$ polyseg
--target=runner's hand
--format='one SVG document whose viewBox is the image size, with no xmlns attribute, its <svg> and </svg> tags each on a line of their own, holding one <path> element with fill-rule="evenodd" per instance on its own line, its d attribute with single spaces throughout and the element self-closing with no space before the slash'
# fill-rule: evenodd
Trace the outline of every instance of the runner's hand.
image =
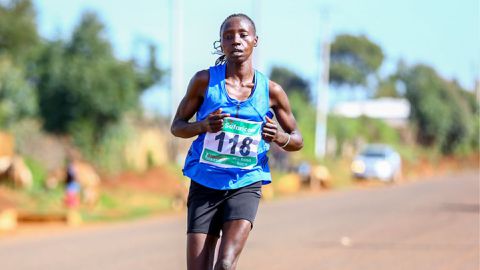
<svg viewBox="0 0 480 270">
<path fill-rule="evenodd" d="M 277 123 L 267 116 L 264 118 L 266 119 L 266 123 L 264 125 L 262 129 L 262 136 L 265 141 L 270 142 L 275 141 L 277 138 L 277 134 L 278 130 Z"/>
<path fill-rule="evenodd" d="M 221 114 L 222 110 L 220 107 L 219 109 L 212 113 L 208 115 L 208 117 L 203 121 L 207 132 L 214 133 L 220 131 L 223 126 L 223 118 L 228 117 L 231 115 L 229 114 Z"/>
</svg>

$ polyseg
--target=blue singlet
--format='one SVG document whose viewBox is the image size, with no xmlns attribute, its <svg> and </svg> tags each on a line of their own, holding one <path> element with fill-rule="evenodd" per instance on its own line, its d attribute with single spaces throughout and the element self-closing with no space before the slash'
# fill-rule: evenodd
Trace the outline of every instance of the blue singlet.
<svg viewBox="0 0 480 270">
<path fill-rule="evenodd" d="M 188 152 L 183 170 L 183 174 L 198 183 L 207 187 L 221 190 L 236 189 L 260 181 L 264 184 L 270 184 L 271 178 L 267 155 L 270 145 L 261 138 L 258 147 L 257 163 L 251 169 L 235 168 L 223 168 L 218 166 L 200 162 L 200 158 L 204 145 L 204 141 L 206 133 L 202 133 L 193 142 Z M 230 97 L 227 92 L 225 82 L 226 64 L 210 67 L 209 72 L 210 76 L 208 88 L 206 91 L 204 100 L 196 116 L 197 121 L 202 121 L 211 113 L 221 108 L 223 113 L 229 113 L 231 117 L 242 119 L 255 122 L 265 122 L 265 115 L 271 116 L 269 110 L 269 79 L 259 71 L 255 70 L 254 79 L 254 87 L 251 95 L 246 101 L 239 101 Z"/>
</svg>

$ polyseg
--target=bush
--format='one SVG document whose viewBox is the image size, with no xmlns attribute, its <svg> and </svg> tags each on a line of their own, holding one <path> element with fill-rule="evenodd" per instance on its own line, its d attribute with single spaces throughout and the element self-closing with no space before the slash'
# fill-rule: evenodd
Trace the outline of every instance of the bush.
<svg viewBox="0 0 480 270">
<path fill-rule="evenodd" d="M 118 172 L 127 169 L 124 154 L 124 149 L 127 142 L 134 134 L 134 128 L 124 120 L 116 124 L 111 124 L 104 128 L 105 132 L 99 138 L 95 138 L 94 128 L 90 122 L 86 121 L 81 123 L 78 123 L 71 129 L 76 131 L 72 133 L 75 145 L 81 149 L 83 156 L 88 160 L 92 162 L 103 171 L 111 173 Z"/>
<path fill-rule="evenodd" d="M 30 170 L 32 174 L 33 182 L 32 189 L 34 190 L 38 190 L 43 189 L 44 185 L 44 182 L 47 176 L 47 170 L 43 167 L 41 163 L 32 158 L 27 157 L 24 159 L 25 163 Z"/>
<path fill-rule="evenodd" d="M 370 143 L 384 143 L 394 145 L 400 145 L 401 143 L 399 132 L 394 128 L 390 126 L 382 120 L 365 117 L 355 118 L 348 118 L 329 114 L 327 122 L 327 134 L 329 138 L 334 138 L 337 144 L 335 155 L 340 156 L 343 150 L 342 148 L 345 143 L 353 145 L 356 145 L 358 141 L 364 141 Z M 315 153 L 316 113 L 314 106 L 308 103 L 301 94 L 294 92 L 289 95 L 290 103 L 299 128 L 304 140 L 304 147 L 300 152 L 300 159 L 313 161 L 316 160 Z"/>
<path fill-rule="evenodd" d="M 306 101 L 302 93 L 296 92 L 292 92 L 289 97 L 289 99 L 292 109 L 292 111 L 296 119 L 298 127 L 303 137 L 304 141 L 304 146 L 301 152 L 302 158 L 310 160 L 315 160 L 315 140 L 316 112 L 314 107 Z"/>
<path fill-rule="evenodd" d="M 340 116 L 332 115 L 328 117 L 328 136 L 336 139 L 337 147 L 336 155 L 339 156 L 343 151 L 343 144 L 348 143 L 355 146 L 359 146 L 357 142 L 362 141 L 369 143 L 383 143 L 393 145 L 398 145 L 401 143 L 398 131 L 381 120 L 377 119 L 372 119 L 367 117 L 353 118 L 348 118 Z"/>
<path fill-rule="evenodd" d="M 440 77 L 433 68 L 423 65 L 417 65 L 404 72 L 401 77 L 405 83 L 406 89 L 406 97 L 409 101 L 411 105 L 411 116 L 412 122 L 416 125 L 418 133 L 417 138 L 419 143 L 428 147 L 439 147 L 444 154 L 451 154 L 459 151 L 467 153 L 473 151 L 471 144 L 475 145 L 474 140 L 472 144 L 472 136 L 476 136 L 475 125 L 472 125 L 473 119 L 478 107 L 470 94 L 469 94 L 455 82 L 448 81 Z"/>
</svg>

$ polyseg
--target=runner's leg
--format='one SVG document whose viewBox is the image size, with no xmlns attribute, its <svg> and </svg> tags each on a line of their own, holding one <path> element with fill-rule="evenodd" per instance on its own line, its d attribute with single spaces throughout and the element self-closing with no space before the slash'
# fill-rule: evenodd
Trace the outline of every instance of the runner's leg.
<svg viewBox="0 0 480 270">
<path fill-rule="evenodd" d="M 208 270 L 212 269 L 214 260 L 215 250 L 218 238 L 217 236 L 200 233 L 187 233 L 187 270 Z"/>
<path fill-rule="evenodd" d="M 235 270 L 241 252 L 245 244 L 252 227 L 250 221 L 241 219 L 239 220 L 234 220 L 225 222 L 222 229 L 222 236 L 220 245 L 219 250 L 218 258 L 214 270 Z"/>
</svg>

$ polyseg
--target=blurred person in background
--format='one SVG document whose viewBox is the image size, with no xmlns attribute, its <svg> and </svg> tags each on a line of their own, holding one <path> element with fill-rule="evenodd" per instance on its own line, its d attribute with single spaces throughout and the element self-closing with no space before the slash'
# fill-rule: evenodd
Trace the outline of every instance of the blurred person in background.
<svg viewBox="0 0 480 270">
<path fill-rule="evenodd" d="M 186 158 L 183 173 L 192 180 L 188 196 L 187 237 L 187 269 L 192 270 L 224 269 L 235 269 L 241 252 L 252 228 L 261 195 L 261 186 L 272 182 L 267 155 L 271 141 L 288 151 L 297 151 L 303 147 L 303 139 L 299 131 L 286 94 L 282 87 L 253 68 L 252 57 L 253 50 L 257 45 L 258 39 L 254 22 L 245 14 L 232 14 L 225 19 L 220 28 L 220 40 L 214 43 L 214 47 L 220 55 L 214 66 L 196 73 L 190 81 L 186 94 L 179 105 L 171 127 L 172 134 L 178 137 L 187 138 L 198 136 L 191 146 Z M 217 261 L 214 262 L 216 246 L 221 236 Z M 272 109 L 279 124 L 284 131 L 279 130 L 270 109 Z M 196 121 L 189 121 L 196 113 Z"/>
<path fill-rule="evenodd" d="M 79 206 L 80 202 L 80 186 L 77 180 L 77 178 L 74 166 L 73 167 L 73 163 L 69 158 L 67 161 L 65 185 L 65 204 L 68 210 L 69 209 L 75 209 Z"/>
</svg>

